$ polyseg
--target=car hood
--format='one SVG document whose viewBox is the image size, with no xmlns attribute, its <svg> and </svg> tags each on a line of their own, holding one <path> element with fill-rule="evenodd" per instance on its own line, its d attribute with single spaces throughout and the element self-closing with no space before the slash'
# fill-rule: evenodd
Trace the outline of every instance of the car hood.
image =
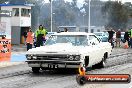
<svg viewBox="0 0 132 88">
<path fill-rule="evenodd" d="M 35 48 L 33 48 L 28 51 L 27 50 L 27 54 L 79 54 L 84 53 L 85 50 L 86 52 L 86 46 L 73 46 L 72 44 L 68 43 L 63 43 L 65 44 L 61 43 L 57 43 L 59 44 L 48 45 Z"/>
</svg>

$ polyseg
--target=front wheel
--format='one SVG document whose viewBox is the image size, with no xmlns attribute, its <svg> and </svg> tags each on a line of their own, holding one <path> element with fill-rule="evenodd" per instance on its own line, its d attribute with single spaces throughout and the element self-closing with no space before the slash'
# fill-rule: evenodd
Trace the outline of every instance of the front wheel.
<svg viewBox="0 0 132 88">
<path fill-rule="evenodd" d="M 39 73 L 40 68 L 38 67 L 32 67 L 33 74 L 34 73 Z"/>
<path fill-rule="evenodd" d="M 103 60 L 99 63 L 98 64 L 99 69 L 100 68 L 104 68 L 105 66 L 105 61 Z"/>
<path fill-rule="evenodd" d="M 103 58 L 102 61 L 97 64 L 96 64 L 91 67 L 96 69 L 97 68 L 98 69 L 106 67 L 105 66 L 105 60 Z"/>
</svg>

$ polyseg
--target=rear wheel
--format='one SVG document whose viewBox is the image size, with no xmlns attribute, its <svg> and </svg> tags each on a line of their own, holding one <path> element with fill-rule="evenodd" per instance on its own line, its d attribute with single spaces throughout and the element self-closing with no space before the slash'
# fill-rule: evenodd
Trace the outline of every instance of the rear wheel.
<svg viewBox="0 0 132 88">
<path fill-rule="evenodd" d="M 33 74 L 34 73 L 39 73 L 40 68 L 38 67 L 32 67 Z"/>
</svg>

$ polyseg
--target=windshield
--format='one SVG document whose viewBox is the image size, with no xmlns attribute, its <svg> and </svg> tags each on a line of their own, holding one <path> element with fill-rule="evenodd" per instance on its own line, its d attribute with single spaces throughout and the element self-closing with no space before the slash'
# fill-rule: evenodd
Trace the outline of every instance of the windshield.
<svg viewBox="0 0 132 88">
<path fill-rule="evenodd" d="M 102 36 L 102 33 L 93 33 L 97 36 Z"/>
<path fill-rule="evenodd" d="M 108 36 L 108 33 L 106 32 L 104 33 L 93 33 L 97 36 Z"/>
<path fill-rule="evenodd" d="M 87 36 L 83 35 L 51 35 L 49 39 L 46 41 L 45 45 L 51 45 L 59 43 L 70 43 L 74 46 L 84 46 L 88 45 L 87 40 Z"/>
</svg>

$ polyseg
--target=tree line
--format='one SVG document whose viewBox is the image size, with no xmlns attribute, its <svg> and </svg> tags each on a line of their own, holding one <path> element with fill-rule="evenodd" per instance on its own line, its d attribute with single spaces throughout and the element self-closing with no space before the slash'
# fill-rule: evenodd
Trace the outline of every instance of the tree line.
<svg viewBox="0 0 132 88">
<path fill-rule="evenodd" d="M 116 29 L 122 29 L 122 30 L 126 28 L 130 25 L 132 21 L 131 16 L 132 18 L 132 7 L 131 3 L 127 3 L 123 4 L 121 2 L 115 1 L 109 1 L 105 2 L 98 0 L 91 0 L 90 5 L 91 3 L 91 8 L 90 6 L 91 11 L 90 15 L 91 21 L 91 25 L 94 26 L 99 26 L 112 27 Z M 77 1 L 79 0 L 72 0 L 72 2 L 67 2 L 64 0 L 52 0 L 53 8 L 53 23 L 53 31 L 57 31 L 58 26 L 87 26 L 88 24 L 88 17 L 89 11 L 88 0 L 85 0 L 83 5 L 80 8 L 77 4 Z M 32 28 L 35 30 L 38 26 L 40 24 L 44 25 L 50 32 L 51 19 L 50 21 L 50 1 L 49 3 L 45 3 L 44 0 L 0 0 L 0 3 L 10 2 L 8 3 L 12 4 L 34 4 L 34 7 L 33 5 L 31 13 L 32 15 Z"/>
</svg>

